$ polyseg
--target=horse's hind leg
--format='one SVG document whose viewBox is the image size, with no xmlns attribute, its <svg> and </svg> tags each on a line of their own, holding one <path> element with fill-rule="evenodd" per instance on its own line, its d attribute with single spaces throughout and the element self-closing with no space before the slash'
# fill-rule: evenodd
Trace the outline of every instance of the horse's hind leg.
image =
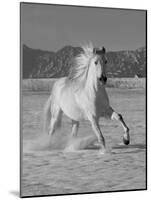
<svg viewBox="0 0 151 200">
<path fill-rule="evenodd" d="M 72 120 L 72 129 L 71 136 L 73 137 L 77 136 L 77 134 L 79 126 L 79 122 L 74 120 Z"/>
<path fill-rule="evenodd" d="M 121 121 L 119 122 L 123 125 L 122 126 L 124 129 L 123 141 L 125 145 L 127 145 L 131 142 L 130 141 L 129 129 L 124 121 L 124 120 L 121 114 L 119 114 L 114 111 L 113 112 L 111 118 L 111 119 L 115 120 L 114 119 L 118 121 Z"/>
<path fill-rule="evenodd" d="M 49 128 L 48 133 L 50 137 L 52 136 L 55 131 L 55 125 L 57 121 L 58 120 L 54 117 L 51 118 L 51 119 Z"/>
<path fill-rule="evenodd" d="M 60 123 L 62 115 L 62 113 L 61 109 L 57 106 L 53 107 L 53 108 L 51 112 L 52 116 L 51 117 L 49 128 L 48 133 L 50 137 L 54 134 L 55 130 L 55 128 L 59 125 L 57 124 L 61 125 L 58 123 Z"/>
</svg>

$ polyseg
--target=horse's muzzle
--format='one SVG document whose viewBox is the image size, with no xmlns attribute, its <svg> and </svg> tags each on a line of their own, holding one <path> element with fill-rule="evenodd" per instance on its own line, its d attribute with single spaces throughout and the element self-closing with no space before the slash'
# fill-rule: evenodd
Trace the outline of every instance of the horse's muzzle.
<svg viewBox="0 0 151 200">
<path fill-rule="evenodd" d="M 105 85 L 107 81 L 107 77 L 103 75 L 100 77 L 100 81 L 104 83 Z"/>
</svg>

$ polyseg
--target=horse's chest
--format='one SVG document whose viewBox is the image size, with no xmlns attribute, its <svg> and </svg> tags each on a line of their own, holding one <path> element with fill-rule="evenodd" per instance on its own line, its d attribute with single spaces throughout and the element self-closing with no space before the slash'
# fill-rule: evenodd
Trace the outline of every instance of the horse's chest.
<svg viewBox="0 0 151 200">
<path fill-rule="evenodd" d="M 105 90 L 106 89 L 103 89 L 99 91 L 96 96 L 95 103 L 97 107 L 104 107 L 109 106 L 109 99 L 107 94 Z"/>
<path fill-rule="evenodd" d="M 96 97 L 95 104 L 96 108 L 96 112 L 97 116 L 105 116 L 110 114 L 110 108 L 111 110 L 110 106 L 109 99 L 105 89 L 103 89 L 99 91 Z"/>
</svg>

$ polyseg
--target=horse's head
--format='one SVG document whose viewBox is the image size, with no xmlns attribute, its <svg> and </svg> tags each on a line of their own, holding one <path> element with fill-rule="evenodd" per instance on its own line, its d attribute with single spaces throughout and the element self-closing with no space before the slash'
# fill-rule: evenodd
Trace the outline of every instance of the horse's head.
<svg viewBox="0 0 151 200">
<path fill-rule="evenodd" d="M 105 55 L 106 51 L 104 47 L 101 48 L 103 49 L 95 48 L 93 50 L 94 56 L 91 61 L 91 64 L 93 64 L 95 68 L 96 72 L 97 79 L 98 78 L 101 82 L 102 84 L 106 84 L 107 81 L 106 70 L 107 59 Z"/>
<path fill-rule="evenodd" d="M 84 84 L 85 82 L 88 87 L 88 88 L 92 85 L 96 87 L 97 88 L 98 79 L 102 84 L 105 84 L 107 80 L 106 74 L 105 71 L 107 60 L 105 54 L 105 49 L 104 47 L 100 49 L 94 48 L 92 45 L 82 46 L 83 51 L 73 59 L 73 65 L 70 72 L 68 76 L 68 78 L 70 81 L 75 83 L 76 81 L 76 84 L 82 86 L 86 84 Z"/>
</svg>

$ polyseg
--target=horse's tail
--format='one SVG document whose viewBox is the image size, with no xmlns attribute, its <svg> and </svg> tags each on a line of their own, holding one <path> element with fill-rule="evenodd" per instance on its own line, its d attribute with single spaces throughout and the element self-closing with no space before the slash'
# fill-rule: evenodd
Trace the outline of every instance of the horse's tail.
<svg viewBox="0 0 151 200">
<path fill-rule="evenodd" d="M 44 128 L 43 126 L 45 134 L 47 131 L 48 133 L 48 128 L 50 123 L 51 117 L 51 96 L 50 96 L 47 101 L 44 107 L 43 119 L 44 121 Z"/>
</svg>

